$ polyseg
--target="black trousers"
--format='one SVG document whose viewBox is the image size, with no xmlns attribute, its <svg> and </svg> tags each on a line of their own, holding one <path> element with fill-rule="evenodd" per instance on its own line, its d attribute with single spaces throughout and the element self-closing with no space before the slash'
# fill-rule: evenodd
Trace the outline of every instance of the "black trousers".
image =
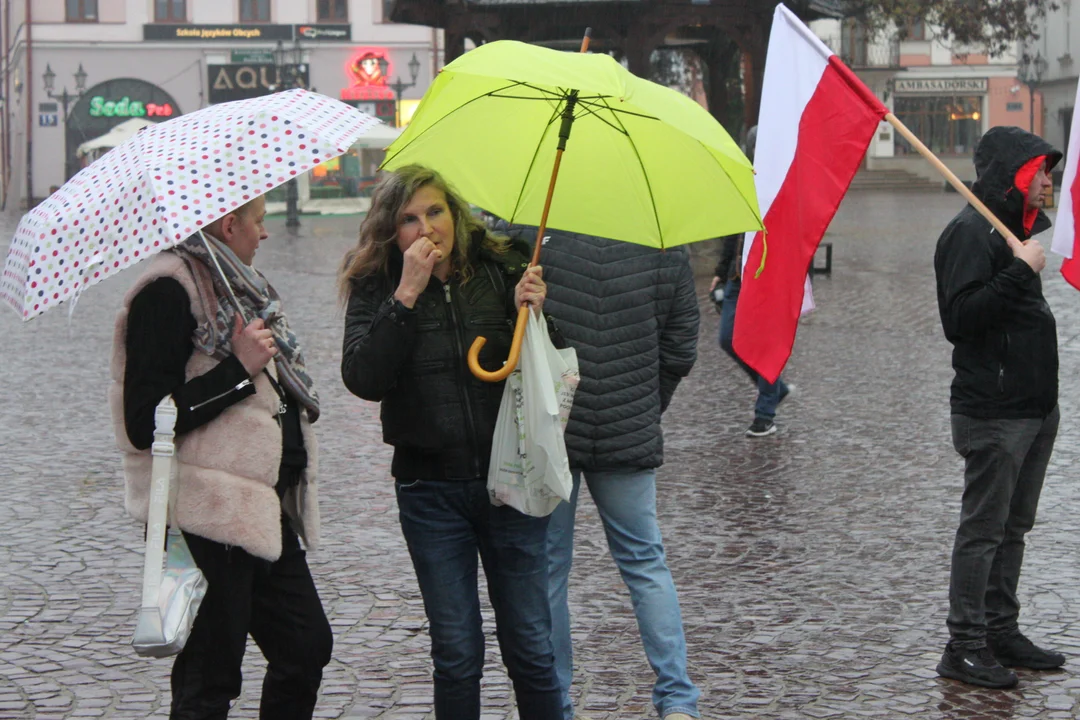
<svg viewBox="0 0 1080 720">
<path fill-rule="evenodd" d="M 1020 610 L 1017 590 L 1025 549 L 1025 535 L 1034 525 L 1042 487 L 1058 429 L 1060 413 L 1057 407 L 1044 419 L 984 419 L 955 415 L 951 417 L 954 446 L 965 461 L 965 484 L 962 499 L 960 523 L 954 541 L 950 582 L 950 608 L 947 623 L 952 639 L 965 646 L 978 647 L 985 643 L 987 636 L 1007 634 L 1017 629 Z"/>
<path fill-rule="evenodd" d="M 330 659 L 333 641 L 331 629 L 313 582 L 304 551 L 297 536 L 283 516 L 282 521 L 283 548 L 281 557 L 274 563 L 252 556 L 240 547 L 227 546 L 187 532 L 183 533 L 197 565 L 207 578 L 208 591 L 200 607 L 187 644 L 174 663 L 171 678 L 172 697 L 171 720 L 206 720 L 227 718 L 231 701 L 241 694 L 241 667 L 249 633 L 269 662 L 263 684 L 259 717 L 265 720 L 307 720 L 312 717 L 324 668 Z"/>
</svg>

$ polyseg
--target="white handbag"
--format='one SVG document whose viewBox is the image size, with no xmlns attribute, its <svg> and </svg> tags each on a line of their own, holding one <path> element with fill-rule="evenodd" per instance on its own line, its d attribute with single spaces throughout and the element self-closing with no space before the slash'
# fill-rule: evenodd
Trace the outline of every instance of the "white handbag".
<svg viewBox="0 0 1080 720">
<path fill-rule="evenodd" d="M 172 396 L 167 396 L 156 407 L 150 499 L 147 527 L 142 601 L 132 645 L 138 655 L 152 657 L 165 657 L 179 653 L 187 641 L 199 607 L 208 587 L 206 579 L 196 565 L 176 521 L 176 501 L 177 493 L 174 431 L 177 413 Z M 167 514 L 168 518 L 168 551 L 164 553 Z M 163 571 L 163 554 L 167 554 Z"/>
</svg>

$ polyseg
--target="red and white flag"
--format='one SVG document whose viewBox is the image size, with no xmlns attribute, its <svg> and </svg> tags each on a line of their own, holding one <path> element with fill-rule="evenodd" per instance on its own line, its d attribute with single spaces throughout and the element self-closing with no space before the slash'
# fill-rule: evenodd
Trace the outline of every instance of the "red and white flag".
<svg viewBox="0 0 1080 720">
<path fill-rule="evenodd" d="M 791 353 L 804 298 L 804 288 L 815 250 L 840 204 L 887 109 L 838 57 L 782 4 L 776 7 L 768 46 L 755 151 L 756 187 L 766 231 L 746 234 L 742 286 L 737 305 L 733 342 L 737 355 L 772 383 L 778 378 Z"/>
<path fill-rule="evenodd" d="M 1080 227 L 1080 185 L 1077 181 L 1077 171 L 1080 160 L 1080 112 L 1073 115 L 1057 213 L 1055 220 L 1051 248 L 1056 253 L 1066 258 L 1062 264 L 1061 273 L 1070 284 L 1080 290 L 1080 253 L 1077 248 L 1077 232 Z M 1080 102 L 1080 85 L 1078 85 L 1076 102 Z"/>
</svg>

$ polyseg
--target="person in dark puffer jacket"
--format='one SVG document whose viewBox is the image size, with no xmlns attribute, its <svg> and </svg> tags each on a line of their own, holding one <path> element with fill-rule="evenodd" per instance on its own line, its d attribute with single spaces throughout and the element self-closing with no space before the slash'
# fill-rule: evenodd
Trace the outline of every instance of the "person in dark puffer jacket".
<svg viewBox="0 0 1080 720">
<path fill-rule="evenodd" d="M 433 171 L 413 164 L 384 177 L 374 191 L 371 209 L 361 226 L 359 245 L 347 256 L 340 277 L 347 308 L 341 372 L 346 388 L 363 399 L 380 402 L 384 441 L 395 447 L 392 467 L 401 523 L 429 619 L 434 667 L 434 703 L 436 720 L 478 720 L 485 647 L 477 584 L 477 553 L 483 560 L 503 658 L 513 684 L 521 720 L 558 720 L 561 697 L 555 672 L 547 592 L 546 517 L 530 517 L 509 506 L 493 506 L 485 483 L 504 382 L 488 383 L 475 378 L 466 365 L 466 352 L 478 335 L 488 338 L 478 360 L 487 371 L 497 370 L 508 355 L 517 308 L 527 304 L 539 312 L 546 294 L 539 267 L 529 268 L 525 247 L 490 233 L 471 215 L 468 205 Z"/>
<path fill-rule="evenodd" d="M 682 378 L 690 372 L 696 360 L 699 312 L 688 252 L 683 248 L 660 250 L 586 235 L 552 231 L 540 254 L 549 286 L 545 308 L 557 317 L 563 337 L 578 353 L 581 377 L 565 436 L 574 485 L 570 503 L 561 503 L 552 514 L 548 534 L 550 589 L 556 662 L 563 698 L 563 718 L 573 720 L 573 709 L 569 694 L 572 677 L 572 653 L 567 587 L 572 560 L 575 511 L 583 477 L 604 523 L 611 553 L 629 589 L 647 657 L 657 675 L 652 700 L 660 717 L 675 720 L 697 717 L 698 690 L 688 677 L 686 647 L 677 594 L 666 560 L 656 514 L 656 469 L 664 463 L 661 418 Z M 514 236 L 535 240 L 536 228 L 500 225 Z"/>
<path fill-rule="evenodd" d="M 1047 260 L 1037 240 L 1028 239 L 1051 226 L 1042 210 L 1051 182 L 1048 174 L 1063 156 L 1041 138 L 1016 127 L 993 127 L 980 139 L 974 157 L 978 178 L 971 190 L 1016 237 L 1006 239 L 971 206 L 965 206 L 939 237 L 934 260 L 940 316 L 946 337 L 953 346 L 952 364 L 955 374 L 951 389 L 951 422 L 954 447 L 966 462 L 960 521 L 953 545 L 947 625 L 951 636 L 937 669 L 942 676 L 981 686 L 1008 688 L 1018 684 L 1011 666 L 1051 670 L 1065 663 L 1063 654 L 1039 648 L 1020 632 L 1017 587 L 1023 559 L 1026 533 L 1031 529 L 1059 425 L 1057 336 L 1055 319 L 1043 295 L 1040 274 Z"/>
</svg>

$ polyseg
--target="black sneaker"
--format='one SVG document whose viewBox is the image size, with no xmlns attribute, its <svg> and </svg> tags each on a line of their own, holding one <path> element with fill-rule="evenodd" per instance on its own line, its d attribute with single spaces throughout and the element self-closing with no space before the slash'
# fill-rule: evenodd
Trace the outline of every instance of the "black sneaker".
<svg viewBox="0 0 1080 720">
<path fill-rule="evenodd" d="M 995 657 L 1002 666 L 1011 667 L 1018 667 L 1036 670 L 1048 670 L 1060 668 L 1066 661 L 1065 656 L 1059 653 L 1039 648 L 1018 630 L 1009 634 L 997 636 L 988 636 L 987 641 L 988 646 Z"/>
<path fill-rule="evenodd" d="M 744 434 L 749 437 L 764 437 L 776 433 L 777 429 L 774 423 L 770 420 L 760 418 L 756 418 Z"/>
<path fill-rule="evenodd" d="M 979 686 L 1004 689 L 1015 687 L 1018 682 L 1017 675 L 1013 671 L 1003 667 L 995 658 L 988 647 L 984 646 L 976 649 L 955 646 L 951 641 L 947 646 L 937 667 L 937 671 L 940 676 Z"/>
</svg>

